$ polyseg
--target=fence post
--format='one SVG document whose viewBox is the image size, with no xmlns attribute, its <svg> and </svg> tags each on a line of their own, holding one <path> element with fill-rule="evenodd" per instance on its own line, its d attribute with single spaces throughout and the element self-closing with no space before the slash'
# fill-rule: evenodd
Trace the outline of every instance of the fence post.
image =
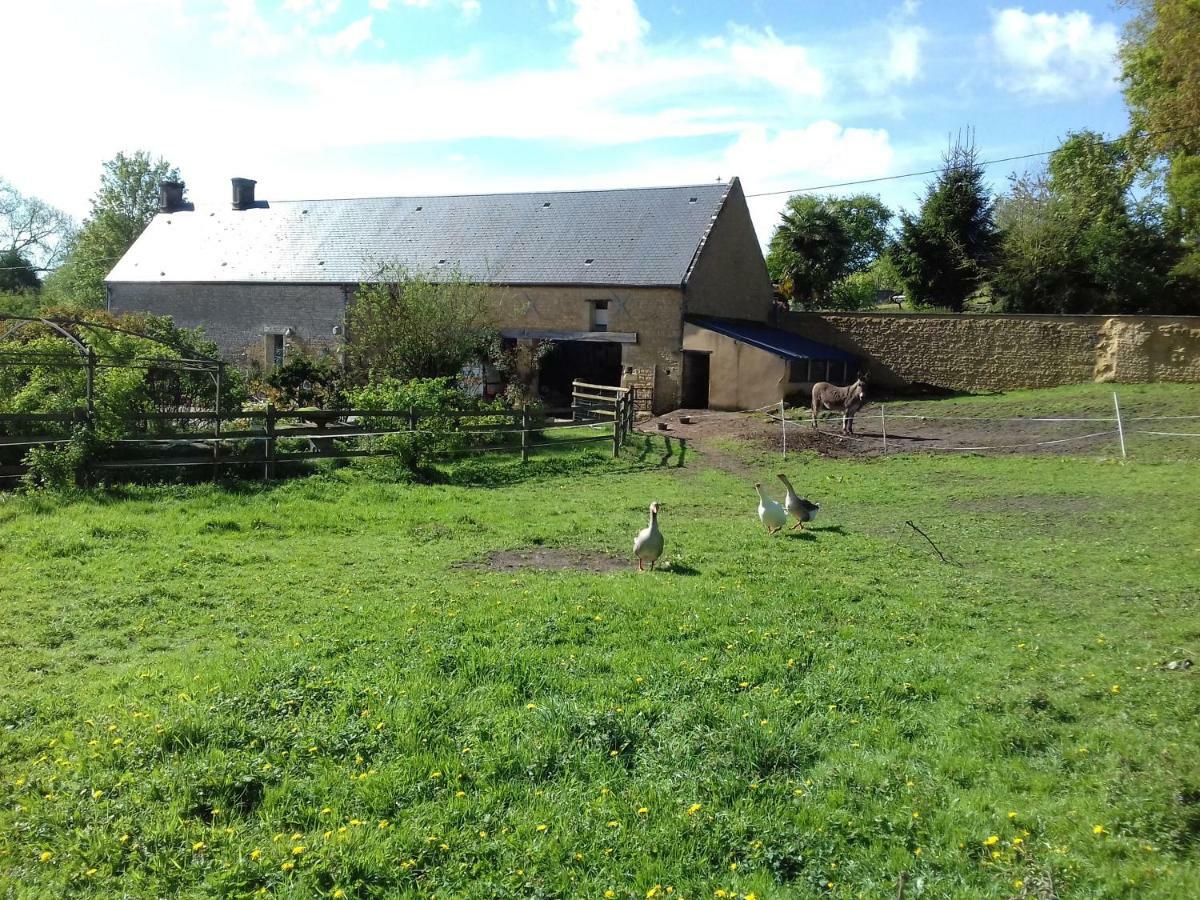
<svg viewBox="0 0 1200 900">
<path fill-rule="evenodd" d="M 416 430 L 418 418 L 415 409 L 415 405 L 410 405 L 408 413 L 408 428 L 410 432 L 415 432 Z"/>
<path fill-rule="evenodd" d="M 522 403 L 521 414 L 521 460 L 523 464 L 528 462 L 529 454 L 529 418 L 527 406 Z"/>
<path fill-rule="evenodd" d="M 214 406 L 214 435 L 215 439 L 213 443 L 213 479 L 215 483 L 220 477 L 220 461 L 221 413 L 221 403 L 223 363 L 219 363 L 216 374 L 216 390 Z"/>
<path fill-rule="evenodd" d="M 621 423 L 624 413 L 621 394 L 619 392 L 615 397 L 613 411 L 613 459 L 618 458 L 620 452 L 622 427 Z"/>
<path fill-rule="evenodd" d="M 274 476 L 275 436 L 275 407 L 269 402 L 266 407 L 264 453 L 264 465 L 263 474 L 264 480 L 271 480 Z"/>
<path fill-rule="evenodd" d="M 1113 391 L 1113 397 L 1121 451 L 1123 460 L 1127 458 L 1126 448 L 1124 435 L 1122 419 L 1117 392 Z"/>
<path fill-rule="evenodd" d="M 782 455 L 786 459 L 787 447 L 786 414 L 785 401 L 781 398 L 779 405 L 780 416 L 782 431 Z"/>
<path fill-rule="evenodd" d="M 94 349 L 89 346 L 87 351 L 85 393 L 88 426 L 94 424 L 95 411 L 94 398 L 94 387 L 96 363 L 96 355 Z"/>
<path fill-rule="evenodd" d="M 883 454 L 887 454 L 887 441 L 885 404 L 881 403 L 880 405 L 881 427 L 882 432 L 883 446 L 882 450 Z"/>
</svg>

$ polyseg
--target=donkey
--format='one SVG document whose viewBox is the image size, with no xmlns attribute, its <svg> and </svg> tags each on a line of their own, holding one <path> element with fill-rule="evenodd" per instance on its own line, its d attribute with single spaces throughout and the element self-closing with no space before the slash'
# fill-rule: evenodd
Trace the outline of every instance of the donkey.
<svg viewBox="0 0 1200 900">
<path fill-rule="evenodd" d="M 840 387 L 827 382 L 817 382 L 812 389 L 812 427 L 818 428 L 818 415 L 821 410 L 839 411 L 843 413 L 842 429 L 843 433 L 853 434 L 853 418 L 865 401 L 866 376 L 860 376 L 852 385 Z"/>
</svg>

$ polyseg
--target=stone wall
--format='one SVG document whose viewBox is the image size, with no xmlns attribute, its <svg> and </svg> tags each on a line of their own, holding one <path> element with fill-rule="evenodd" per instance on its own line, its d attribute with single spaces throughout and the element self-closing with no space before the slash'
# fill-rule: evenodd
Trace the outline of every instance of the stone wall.
<svg viewBox="0 0 1200 900">
<path fill-rule="evenodd" d="M 1200 382 L 1200 317 L 1073 316 L 832 313 L 790 313 L 780 319 L 781 327 L 862 356 L 875 383 L 888 388 L 927 386 L 958 390 L 994 390 L 1043 387 L 1093 381 L 1143 382 L 1150 381 Z"/>
<path fill-rule="evenodd" d="M 345 308 L 353 290 L 337 285 L 229 284 L 209 283 L 114 283 L 109 285 L 109 308 L 113 313 L 142 312 L 171 316 L 176 325 L 187 328 L 203 327 L 206 335 L 217 344 L 223 356 L 238 366 L 249 368 L 264 363 L 266 334 L 285 334 L 285 352 L 303 352 L 313 355 L 341 350 Z"/>
</svg>

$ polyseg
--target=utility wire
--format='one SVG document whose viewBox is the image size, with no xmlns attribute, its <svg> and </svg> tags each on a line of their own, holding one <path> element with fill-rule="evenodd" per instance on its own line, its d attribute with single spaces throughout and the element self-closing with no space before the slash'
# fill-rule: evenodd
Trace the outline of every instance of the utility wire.
<svg viewBox="0 0 1200 900">
<path fill-rule="evenodd" d="M 805 187 L 745 194 L 748 198 L 800 193 L 884 182 L 941 173 L 944 167 L 892 175 Z M 1025 160 L 1052 154 L 1057 150 L 1046 150 L 1036 152 L 977 162 L 980 168 L 1009 162 Z M 1150 132 L 1139 133 L 1138 137 L 1147 137 L 1200 128 L 1200 124 L 1196 124 Z M 1128 139 L 1124 136 L 1099 142 L 1102 145 L 1112 145 Z"/>
</svg>

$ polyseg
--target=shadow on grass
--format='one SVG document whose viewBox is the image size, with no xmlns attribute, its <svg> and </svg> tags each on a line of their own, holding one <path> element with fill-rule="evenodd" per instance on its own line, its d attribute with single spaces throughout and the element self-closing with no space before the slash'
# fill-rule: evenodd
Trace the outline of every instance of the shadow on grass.
<svg viewBox="0 0 1200 900">
<path fill-rule="evenodd" d="M 665 573 L 685 577 L 689 577 L 701 575 L 701 571 L 687 564 L 676 561 L 669 561 L 656 570 Z"/>
<path fill-rule="evenodd" d="M 806 530 L 810 532 L 831 533 L 841 535 L 847 534 L 844 528 L 842 525 L 826 525 L 824 526 L 811 526 Z"/>
<path fill-rule="evenodd" d="M 816 536 L 809 530 L 801 531 L 796 530 L 796 531 L 789 530 L 785 535 L 789 540 L 814 541 L 816 540 Z"/>
</svg>

